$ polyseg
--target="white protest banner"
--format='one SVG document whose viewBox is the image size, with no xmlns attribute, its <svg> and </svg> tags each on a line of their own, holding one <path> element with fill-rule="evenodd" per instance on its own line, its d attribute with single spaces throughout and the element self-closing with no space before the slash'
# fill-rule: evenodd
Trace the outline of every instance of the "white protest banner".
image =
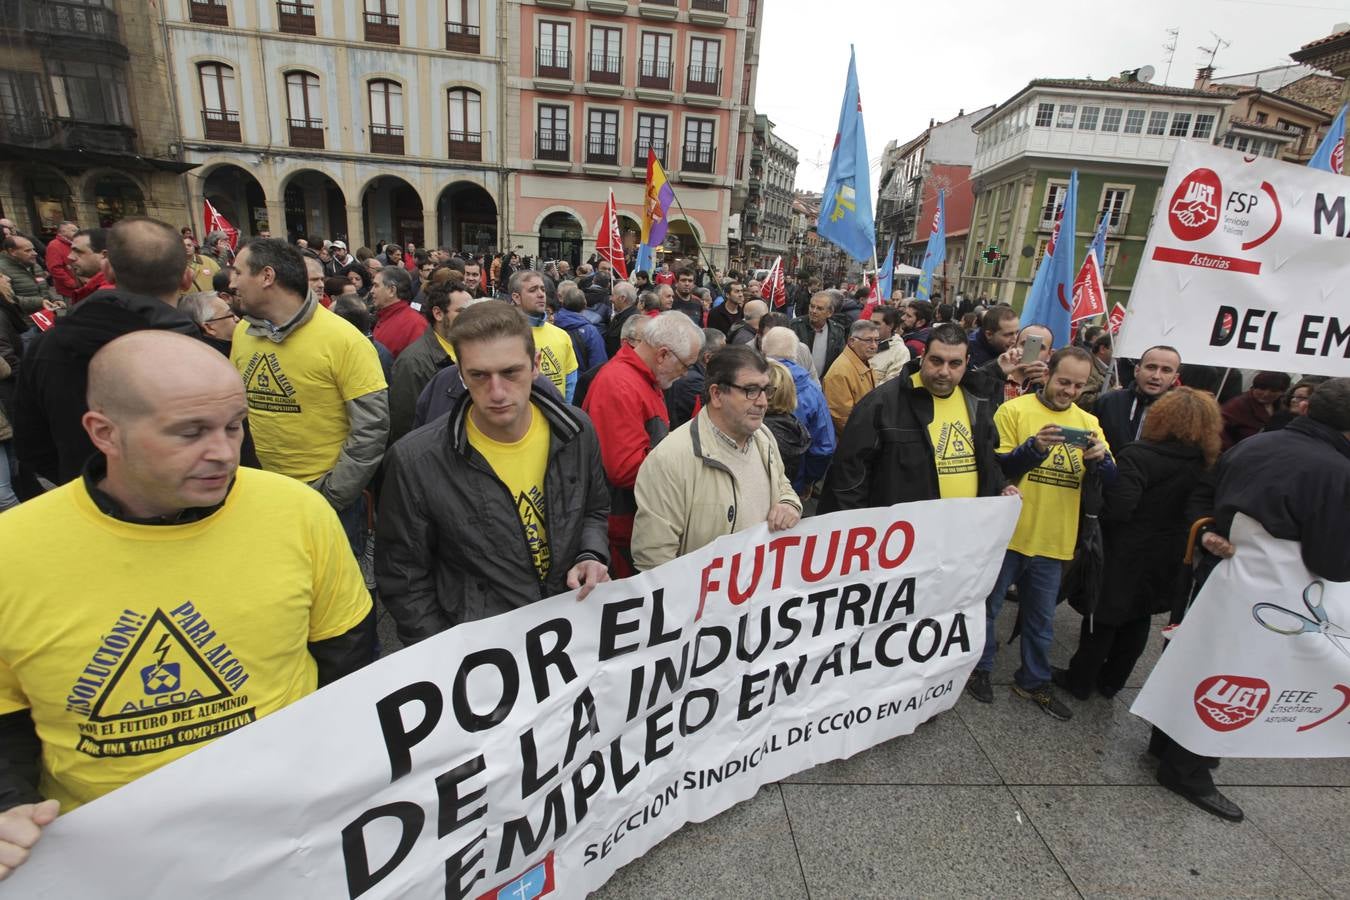
<svg viewBox="0 0 1350 900">
<path fill-rule="evenodd" d="M 1202 142 L 1181 141 L 1170 165 L 1133 287 L 1116 354 L 1135 358 L 1154 344 L 1174 345 L 1187 363 L 1329 375 L 1350 375 L 1350 227 L 1347 223 L 1350 182 L 1345 177 L 1264 157 L 1249 157 Z"/>
<path fill-rule="evenodd" d="M 1236 515 L 1229 535 L 1237 553 L 1214 569 L 1132 707 L 1132 712 L 1148 719 L 1185 747 L 1203 756 L 1304 758 L 1350 756 L 1350 613 L 1350 583 L 1324 582 L 1311 574 L 1301 560 L 1299 542 L 1274 539 L 1249 516 Z"/>
<path fill-rule="evenodd" d="M 723 539 L 646 574 L 601 586 L 580 604 L 567 594 L 485 621 L 470 623 L 392 655 L 54 822 L 33 856 L 5 885 L 6 894 L 24 898 L 121 897 L 522 898 L 583 896 L 688 821 L 703 821 L 754 794 L 759 786 L 902 734 L 955 704 L 984 644 L 985 605 L 1021 507 L 1014 497 L 917 503 L 810 518 L 788 533 L 770 534 L 764 525 Z"/>
</svg>

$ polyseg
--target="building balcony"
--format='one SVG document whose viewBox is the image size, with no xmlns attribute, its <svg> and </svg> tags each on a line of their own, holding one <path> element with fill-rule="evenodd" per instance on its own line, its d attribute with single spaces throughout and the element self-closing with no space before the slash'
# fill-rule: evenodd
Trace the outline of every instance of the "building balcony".
<svg viewBox="0 0 1350 900">
<path fill-rule="evenodd" d="M 1129 216 L 1129 212 L 1120 212 L 1111 216 L 1108 222 L 1107 233 L 1113 235 L 1124 233 L 1128 226 Z M 1100 221 L 1101 213 L 1097 217 Z M 1094 228 L 1096 223 L 1094 222 Z"/>
<path fill-rule="evenodd" d="M 322 119 L 292 119 L 287 120 L 290 146 L 305 149 L 323 149 L 325 145 Z"/>
<path fill-rule="evenodd" d="M 725 24 L 728 18 L 726 0 L 690 0 L 689 21 L 695 24 L 709 26 L 720 26 Z"/>
<path fill-rule="evenodd" d="M 370 128 L 370 153 L 390 155 L 404 155 L 404 129 L 400 126 L 372 124 Z"/>
<path fill-rule="evenodd" d="M 575 4 L 575 0 L 536 0 L 536 5 L 543 7 L 548 7 L 562 9 L 568 9 L 573 8 Z"/>
<path fill-rule="evenodd" d="M 588 135 L 585 162 L 589 164 L 607 165 L 618 166 L 618 140 L 616 135 Z"/>
<path fill-rule="evenodd" d="M 192 23 L 222 26 L 229 26 L 228 8 L 224 0 L 189 0 L 189 18 Z"/>
<path fill-rule="evenodd" d="M 135 130 L 121 124 L 105 124 L 24 114 L 18 115 L 2 114 L 0 118 L 0 143 L 39 149 L 66 150 L 84 150 L 119 153 L 135 152 Z"/>
<path fill-rule="evenodd" d="M 480 48 L 481 30 L 480 26 L 468 25 L 463 23 L 446 21 L 446 50 L 471 54 L 480 54 Z"/>
<path fill-rule="evenodd" d="M 686 144 L 683 149 L 682 171 L 712 174 L 716 154 L 714 145 L 700 143 L 698 144 Z"/>
<path fill-rule="evenodd" d="M 678 14 L 678 6 L 675 0 L 640 0 L 638 10 L 639 16 L 650 19 L 665 20 L 674 20 Z"/>
<path fill-rule="evenodd" d="M 448 135 L 448 158 L 453 160 L 476 161 L 482 161 L 482 132 L 450 131 Z"/>
<path fill-rule="evenodd" d="M 213 141 L 241 143 L 241 131 L 238 111 L 205 109 L 202 113 L 205 139 Z"/>
<path fill-rule="evenodd" d="M 664 169 L 666 165 L 667 155 L 667 143 L 662 140 L 651 141 L 640 138 L 635 148 L 634 167 L 642 171 L 634 174 L 644 178 L 648 160 L 648 149 L 654 150 L 657 159 Z"/>
<path fill-rule="evenodd" d="M 570 162 L 570 135 L 567 131 L 541 130 L 536 134 L 536 159 L 543 160 L 566 162 Z"/>
<path fill-rule="evenodd" d="M 620 54 L 591 54 L 589 58 L 588 80 L 595 83 L 617 85 L 622 84 L 622 59 Z"/>
<path fill-rule="evenodd" d="M 278 28 L 281 33 L 305 35 L 316 35 L 316 26 L 315 7 L 310 3 L 301 2 L 301 0 L 280 0 L 277 4 Z"/>
<path fill-rule="evenodd" d="M 569 50 L 559 48 L 550 50 L 542 49 L 536 49 L 536 77 L 563 80 L 571 80 L 571 55 Z"/>
<path fill-rule="evenodd" d="M 690 65 L 687 70 L 686 82 L 685 93 L 711 95 L 720 95 L 722 70 L 717 67 Z"/>
<path fill-rule="evenodd" d="M 641 58 L 639 62 L 638 86 L 642 88 L 648 88 L 668 91 L 672 89 L 672 66 L 670 60 Z"/>
<path fill-rule="evenodd" d="M 367 42 L 400 45 L 399 15 L 390 13 L 366 12 L 364 16 L 364 37 Z"/>
<path fill-rule="evenodd" d="M 121 44 L 117 15 L 109 9 L 66 0 L 18 0 L 18 2 L 0 3 L 0 15 L 8 28 L 32 33 L 41 43 L 52 38 L 68 39 L 73 38 Z"/>
<path fill-rule="evenodd" d="M 587 0 L 587 10 L 591 12 L 610 15 L 622 15 L 626 13 L 627 9 L 627 0 Z"/>
</svg>

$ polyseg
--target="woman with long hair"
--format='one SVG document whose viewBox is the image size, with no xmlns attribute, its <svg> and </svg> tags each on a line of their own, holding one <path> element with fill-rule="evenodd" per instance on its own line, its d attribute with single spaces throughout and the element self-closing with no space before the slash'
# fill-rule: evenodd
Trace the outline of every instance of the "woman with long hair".
<svg viewBox="0 0 1350 900">
<path fill-rule="evenodd" d="M 788 477 L 795 482 L 804 455 L 810 447 L 812 440 L 809 430 L 795 417 L 798 400 L 793 377 L 786 367 L 774 360 L 769 360 L 771 393 L 764 423 L 775 437 Z"/>
<path fill-rule="evenodd" d="M 1124 447 L 1116 456 L 1119 477 L 1106 495 L 1101 519 L 1105 551 L 1101 596 L 1094 615 L 1083 618 L 1079 646 L 1068 668 L 1055 673 L 1059 686 L 1085 701 L 1095 689 L 1107 698 L 1115 695 L 1125 684 L 1148 641 L 1152 615 L 1173 610 L 1185 602 L 1186 572 L 1182 561 L 1190 525 L 1184 512 L 1190 493 L 1204 471 L 1213 466 L 1221 450 L 1223 422 L 1218 404 L 1210 394 L 1182 386 L 1165 394 L 1148 410 L 1139 440 Z"/>
</svg>

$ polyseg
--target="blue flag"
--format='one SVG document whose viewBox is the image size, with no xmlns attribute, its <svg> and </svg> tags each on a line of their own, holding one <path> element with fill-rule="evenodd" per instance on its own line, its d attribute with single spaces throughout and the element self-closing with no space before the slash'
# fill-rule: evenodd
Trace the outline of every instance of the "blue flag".
<svg viewBox="0 0 1350 900">
<path fill-rule="evenodd" d="M 1320 169 L 1336 174 L 1344 173 L 1343 160 L 1345 141 L 1345 120 L 1349 104 L 1345 104 L 1341 109 L 1331 125 L 1326 135 L 1308 164 L 1310 168 Z"/>
<path fill-rule="evenodd" d="M 1070 321 L 1073 302 L 1073 286 L 1075 279 L 1075 242 L 1078 171 L 1073 169 L 1051 238 L 1023 308 L 1021 319 L 1022 325 L 1039 324 L 1049 327 L 1053 335 L 1052 346 L 1057 349 L 1070 343 Z"/>
<path fill-rule="evenodd" d="M 644 271 L 648 274 L 649 278 L 654 274 L 654 256 L 652 247 L 649 244 L 643 243 L 638 246 L 634 268 L 634 272 L 639 271 Z"/>
<path fill-rule="evenodd" d="M 1102 213 L 1096 233 L 1090 247 L 1091 251 L 1096 253 L 1098 265 L 1104 272 L 1106 259 L 1106 246 L 1105 246 L 1110 219 L 1110 211 L 1106 210 Z"/>
<path fill-rule="evenodd" d="M 851 48 L 846 86 L 833 150 L 817 223 L 817 235 L 836 244 L 856 260 L 867 261 L 875 257 L 875 234 L 871 195 L 869 166 L 854 54 Z"/>
<path fill-rule="evenodd" d="M 878 299 L 884 305 L 889 299 L 893 289 L 895 243 L 893 238 L 890 244 L 887 254 L 877 275 L 878 285 Z"/>
<path fill-rule="evenodd" d="M 916 291 L 916 300 L 930 300 L 934 272 L 945 259 L 946 244 L 945 225 L 945 191 L 939 190 L 935 213 L 932 221 L 921 273 Z"/>
</svg>

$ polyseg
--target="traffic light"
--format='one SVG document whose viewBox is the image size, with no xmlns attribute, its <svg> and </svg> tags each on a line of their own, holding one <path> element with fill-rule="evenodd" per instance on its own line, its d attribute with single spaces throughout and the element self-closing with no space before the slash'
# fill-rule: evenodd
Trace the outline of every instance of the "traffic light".
<svg viewBox="0 0 1350 900">
<path fill-rule="evenodd" d="M 992 265 L 998 262 L 1002 258 L 999 246 L 992 244 L 982 253 L 982 258 L 986 264 Z"/>
</svg>

